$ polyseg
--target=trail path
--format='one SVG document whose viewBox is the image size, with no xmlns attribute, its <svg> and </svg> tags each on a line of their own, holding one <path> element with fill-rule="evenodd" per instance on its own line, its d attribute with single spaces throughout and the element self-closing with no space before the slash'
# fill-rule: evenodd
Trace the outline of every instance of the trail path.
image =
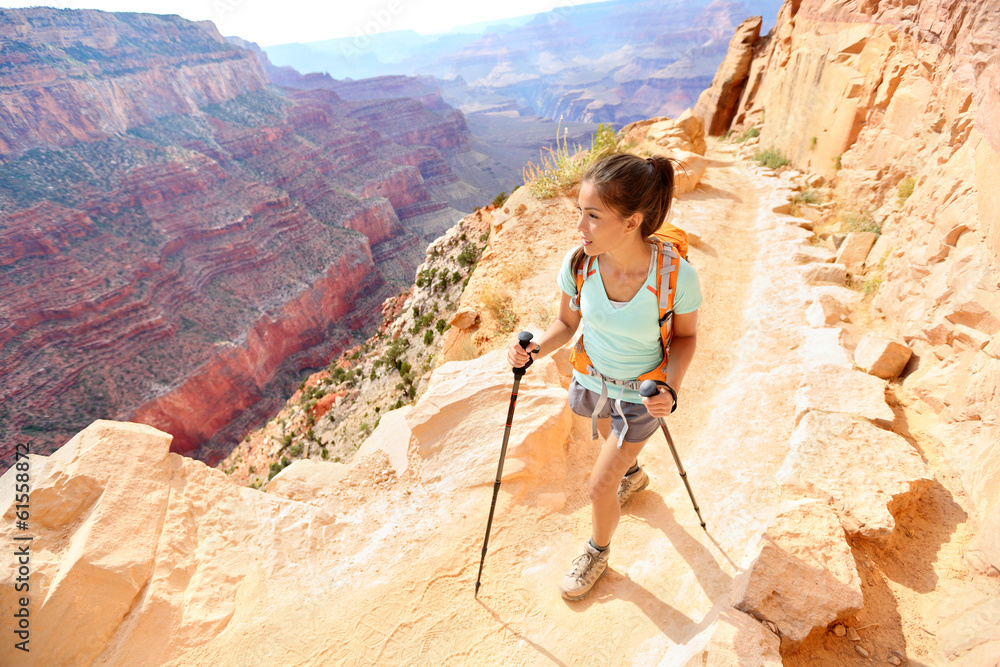
<svg viewBox="0 0 1000 667">
<path fill-rule="evenodd" d="M 590 533 L 590 506 L 585 483 L 598 450 L 589 437 L 589 420 L 576 417 L 564 452 L 539 475 L 503 482 L 478 601 L 473 593 L 493 479 L 465 483 L 470 490 L 454 493 L 455 485 L 420 483 L 418 452 L 410 450 L 410 470 L 398 478 L 385 478 L 385 455 L 362 462 L 329 503 L 342 528 L 324 558 L 326 567 L 289 562 L 287 581 L 250 577 L 242 583 L 235 616 L 221 635 L 183 656 L 176 664 L 412 665 L 465 664 L 486 665 L 685 664 L 688 643 L 726 607 L 730 587 L 754 537 L 792 494 L 778 486 L 774 475 L 785 457 L 794 417 L 792 399 L 806 368 L 824 360 L 802 317 L 807 291 L 782 244 L 801 238 L 801 231 L 771 211 L 786 200 L 779 179 L 761 177 L 737 162 L 724 144 L 712 144 L 710 167 L 699 189 L 678 201 L 677 221 L 698 231 L 703 241 L 689 253 L 701 281 L 705 301 L 700 311 L 698 351 L 681 393 L 681 409 L 668 421 L 708 528 L 701 530 L 662 434 L 655 435 L 641 457 L 652 484 L 627 507 L 614 540 L 610 569 L 586 600 L 567 604 L 557 593 L 556 584 Z M 468 446 L 486 448 L 495 462 L 502 427 Z M 559 257 L 539 265 L 540 274 L 552 287 Z M 526 397 L 540 381 L 529 373 L 521 389 Z M 506 402 L 497 405 L 497 422 L 502 424 Z"/>
</svg>

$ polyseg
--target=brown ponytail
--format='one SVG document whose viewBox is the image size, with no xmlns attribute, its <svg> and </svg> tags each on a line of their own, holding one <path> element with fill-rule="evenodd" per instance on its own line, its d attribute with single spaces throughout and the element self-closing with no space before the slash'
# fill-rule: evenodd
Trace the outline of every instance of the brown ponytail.
<svg viewBox="0 0 1000 667">
<path fill-rule="evenodd" d="M 673 199 L 674 187 L 674 162 L 669 158 L 659 155 L 648 158 L 643 158 L 630 154 L 621 153 L 608 156 L 591 165 L 581 180 L 593 184 L 601 201 L 623 218 L 627 218 L 637 212 L 642 214 L 641 233 L 644 239 L 656 232 L 666 219 Z M 577 271 L 585 253 L 581 245 L 574 253 L 571 260 L 573 271 Z"/>
</svg>

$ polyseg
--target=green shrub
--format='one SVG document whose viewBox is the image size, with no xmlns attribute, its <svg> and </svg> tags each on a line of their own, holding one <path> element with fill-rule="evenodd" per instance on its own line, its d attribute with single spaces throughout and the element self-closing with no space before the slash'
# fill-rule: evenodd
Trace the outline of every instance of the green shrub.
<svg viewBox="0 0 1000 667">
<path fill-rule="evenodd" d="M 915 185 L 915 181 L 912 177 L 907 177 L 900 182 L 897 187 L 897 197 L 899 206 L 902 207 L 907 199 L 913 192 Z"/>
<path fill-rule="evenodd" d="M 842 167 L 842 155 L 838 154 L 838 155 L 830 157 L 833 164 L 834 169 L 839 171 Z"/>
<path fill-rule="evenodd" d="M 508 198 L 506 192 L 502 191 L 493 199 L 492 203 L 495 208 L 499 208 L 503 206 L 507 199 Z"/>
<path fill-rule="evenodd" d="M 747 129 L 735 139 L 735 143 L 742 143 L 746 141 L 751 138 L 758 137 L 760 136 L 760 132 L 758 128 L 754 127 L 751 127 Z"/>
<path fill-rule="evenodd" d="M 425 345 L 429 345 L 433 341 L 434 333 L 433 329 L 428 329 L 424 335 L 423 341 Z"/>
<path fill-rule="evenodd" d="M 881 227 L 882 223 L 874 219 L 870 212 L 848 212 L 844 214 L 842 218 L 845 230 L 849 232 L 868 232 L 877 234 L 881 234 Z"/>
<path fill-rule="evenodd" d="M 818 140 L 816 136 L 812 136 L 810 140 L 810 150 L 814 150 L 817 144 Z"/>
<path fill-rule="evenodd" d="M 466 243 L 457 257 L 457 261 L 464 266 L 470 266 L 478 261 L 480 253 L 472 244 Z"/>
<path fill-rule="evenodd" d="M 444 333 L 444 332 L 449 326 L 447 322 L 443 318 L 438 320 L 435 326 L 436 330 L 440 333 Z"/>
<path fill-rule="evenodd" d="M 792 199 L 792 203 L 817 204 L 821 202 L 819 195 L 813 190 L 807 189 L 793 195 Z"/>
<path fill-rule="evenodd" d="M 790 160 L 787 158 L 776 149 L 772 148 L 756 151 L 752 158 L 764 167 L 776 169 L 790 164 Z"/>
<path fill-rule="evenodd" d="M 302 455 L 303 450 L 303 446 L 301 442 L 297 442 L 288 449 L 288 453 L 292 458 L 296 458 Z"/>
</svg>

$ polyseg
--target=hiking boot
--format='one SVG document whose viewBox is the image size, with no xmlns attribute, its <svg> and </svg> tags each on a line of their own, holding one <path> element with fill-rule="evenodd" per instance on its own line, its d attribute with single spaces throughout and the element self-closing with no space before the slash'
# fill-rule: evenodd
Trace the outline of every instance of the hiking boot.
<svg viewBox="0 0 1000 667">
<path fill-rule="evenodd" d="M 649 478 L 640 465 L 638 470 L 630 475 L 626 475 L 620 482 L 617 494 L 620 506 L 624 506 L 634 495 L 648 486 Z"/>
<path fill-rule="evenodd" d="M 596 549 L 588 542 L 585 546 L 585 552 L 574 560 L 572 569 L 564 576 L 559 585 L 560 592 L 566 600 L 578 600 L 584 598 L 590 591 L 596 582 L 607 570 L 610 548 L 600 551 Z"/>
</svg>

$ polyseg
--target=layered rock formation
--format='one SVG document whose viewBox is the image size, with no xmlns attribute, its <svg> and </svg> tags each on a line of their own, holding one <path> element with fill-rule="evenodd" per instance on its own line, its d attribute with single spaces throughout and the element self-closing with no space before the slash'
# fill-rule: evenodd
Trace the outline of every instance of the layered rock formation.
<svg viewBox="0 0 1000 667">
<path fill-rule="evenodd" d="M 0 16 L 0 188 L 0 286 L 5 296 L 0 309 L 0 424 L 1 456 L 17 441 L 32 443 L 38 451 L 57 445 L 96 417 L 131 417 L 171 431 L 175 449 L 216 460 L 252 425 L 278 407 L 302 370 L 322 365 L 377 324 L 379 302 L 412 279 L 424 238 L 433 238 L 459 215 L 448 202 L 475 198 L 459 182 L 445 159 L 468 149 L 468 133 L 460 113 L 410 100 L 346 101 L 330 90 L 278 91 L 271 87 L 255 55 L 222 39 L 210 23 L 196 24 L 173 17 L 34 9 L 4 10 Z"/>
<path fill-rule="evenodd" d="M 970 548 L 970 559 L 981 569 L 1000 569 L 1000 454 L 1000 398 L 996 390 L 1000 376 L 1000 260 L 1000 195 L 994 187 L 1000 176 L 1000 99 L 996 90 L 1000 69 L 995 47 L 1000 37 L 1000 13 L 994 3 L 927 0 L 911 3 L 802 0 L 784 5 L 774 32 L 754 43 L 755 56 L 738 99 L 719 88 L 702 99 L 719 99 L 711 109 L 721 117 L 736 103 L 734 127 L 760 125 L 760 146 L 776 148 L 799 167 L 835 181 L 837 196 L 844 208 L 863 214 L 881 229 L 882 237 L 863 268 L 855 267 L 851 272 L 881 282 L 872 306 L 881 327 L 914 350 L 902 384 L 940 424 L 933 428 L 971 497 L 981 536 Z M 742 58 L 745 45 L 730 51 Z"/>
</svg>

